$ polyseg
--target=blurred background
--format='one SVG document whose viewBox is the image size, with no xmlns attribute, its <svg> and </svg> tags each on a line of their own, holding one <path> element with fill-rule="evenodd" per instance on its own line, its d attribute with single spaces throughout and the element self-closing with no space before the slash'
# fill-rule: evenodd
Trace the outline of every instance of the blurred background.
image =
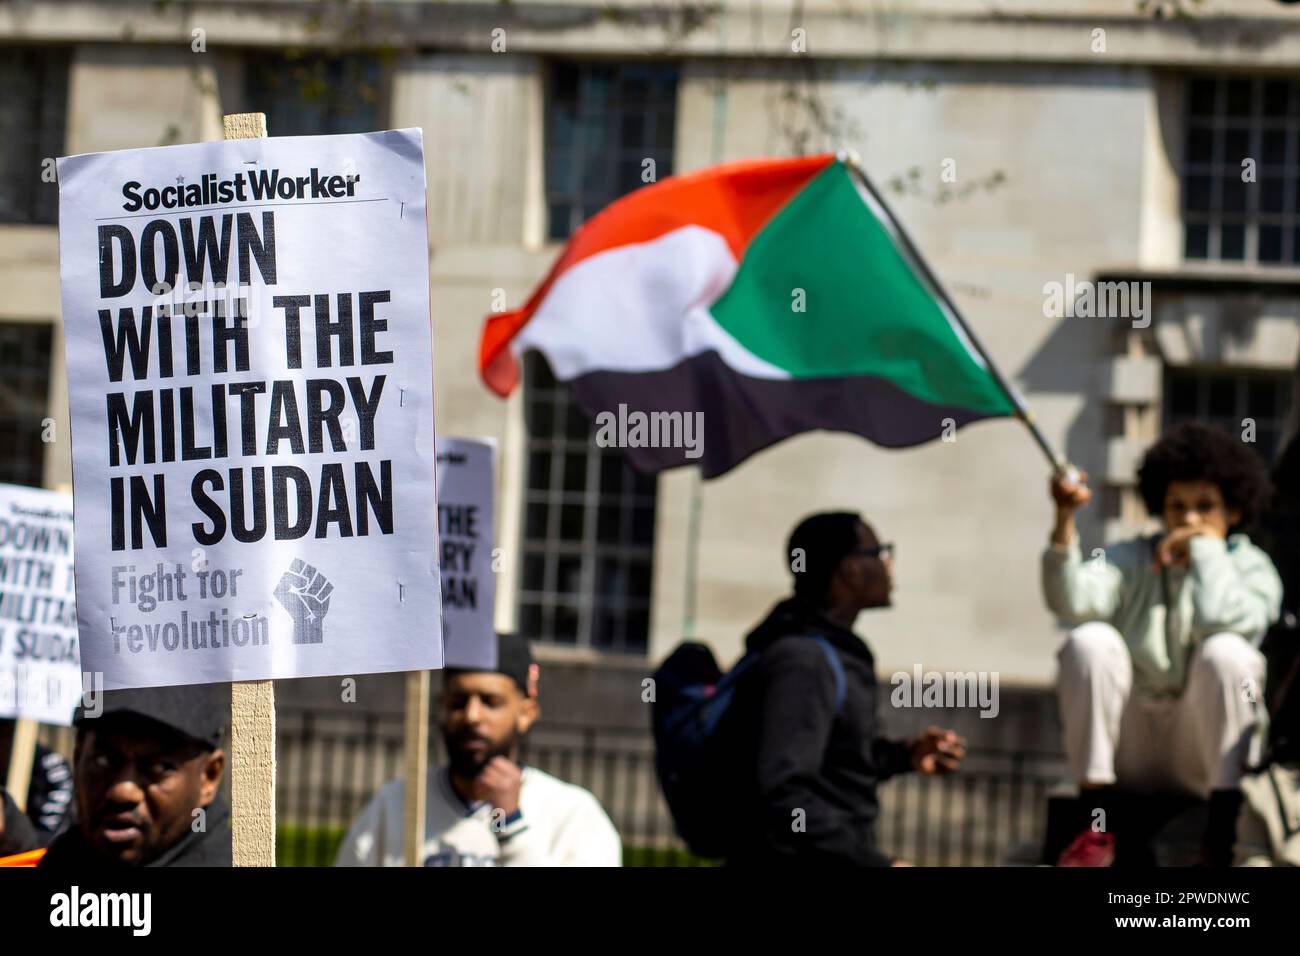
<svg viewBox="0 0 1300 956">
<path fill-rule="evenodd" d="M 739 655 L 744 634 L 789 587 L 784 538 L 802 514 L 827 508 L 859 510 L 897 548 L 895 608 L 859 620 L 884 680 L 900 669 L 996 672 L 1002 681 L 999 717 L 886 708 L 886 726 L 899 734 L 933 722 L 957 726 L 973 743 L 969 771 L 947 781 L 907 779 L 885 787 L 881 843 L 917 863 L 1002 863 L 1041 840 L 1045 796 L 1061 774 L 1053 679 L 1057 630 L 1039 595 L 1038 561 L 1050 524 L 1045 462 L 1020 425 L 1000 419 L 964 428 L 957 441 L 890 453 L 851 436 L 809 434 L 779 444 L 708 484 L 686 469 L 645 478 L 604 447 L 538 354 L 525 362 L 524 387 L 504 402 L 484 388 L 475 369 L 480 327 L 497 300 L 517 308 L 582 221 L 642 182 L 646 158 L 660 178 L 734 159 L 854 149 L 1004 371 L 1025 395 L 1049 438 L 1091 476 L 1097 496 L 1081 518 L 1085 551 L 1147 522 L 1133 486 L 1136 458 L 1168 423 L 1197 418 L 1238 431 L 1252 418 L 1258 452 L 1272 463 L 1296 427 L 1300 300 L 1300 8 L 1269 0 L 827 0 L 388 2 L 0 1 L 0 482 L 71 488 L 53 157 L 220 138 L 223 113 L 265 111 L 272 136 L 422 127 L 427 167 L 437 426 L 442 435 L 491 436 L 499 441 L 497 622 L 536 642 L 544 718 L 529 739 L 527 759 L 595 791 L 622 832 L 630 863 L 684 861 L 656 787 L 642 681 L 685 634 L 708 642 L 725 666 Z M 343 703 L 337 679 L 278 682 L 281 863 L 327 863 L 350 818 L 380 783 L 401 773 L 401 675 L 359 677 L 355 702 Z M 1051 315 L 1049 284 L 1113 281 L 1149 289 L 1148 322 Z"/>
</svg>

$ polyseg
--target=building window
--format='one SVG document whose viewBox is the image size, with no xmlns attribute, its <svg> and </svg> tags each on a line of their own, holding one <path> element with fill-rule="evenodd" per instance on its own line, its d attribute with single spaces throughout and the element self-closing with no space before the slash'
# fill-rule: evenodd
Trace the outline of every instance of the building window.
<svg viewBox="0 0 1300 956">
<path fill-rule="evenodd" d="M 317 135 L 371 132 L 385 128 L 383 77 L 379 62 L 374 58 L 359 56 L 334 57 L 314 55 L 258 55 L 248 61 L 245 86 L 247 109 L 266 114 L 271 135 Z"/>
<path fill-rule="evenodd" d="M 671 176 L 678 72 L 675 64 L 583 64 L 557 62 L 552 73 L 546 135 L 546 181 L 549 239 L 565 240 L 585 221 L 614 200 L 646 183 Z M 651 165 L 653 161 L 653 180 L 646 179 Z"/>
<path fill-rule="evenodd" d="M 542 354 L 531 352 L 524 361 L 525 411 L 528 440 L 519 631 L 530 639 L 631 653 L 646 653 L 648 642 L 656 495 L 656 478 L 633 471 L 618 451 L 598 446 L 586 415 L 571 401 L 567 387 L 555 378 Z"/>
<path fill-rule="evenodd" d="M 57 220 L 57 186 L 53 179 L 53 170 L 46 162 L 64 154 L 69 58 L 67 50 L 16 48 L 0 48 L 0 151 L 0 223 L 54 224 Z"/>
<path fill-rule="evenodd" d="M 1166 372 L 1164 409 L 1166 427 L 1184 421 L 1196 421 L 1220 427 L 1235 435 L 1248 435 L 1249 421 L 1254 423 L 1254 447 L 1272 464 L 1280 452 L 1291 404 L 1293 373 L 1249 370 L 1209 370 L 1190 368 L 1168 368 Z"/>
<path fill-rule="evenodd" d="M 48 325 L 0 323 L 0 482 L 34 486 L 42 485 L 45 445 L 42 440 L 43 422 L 47 415 L 52 339 L 52 328 Z"/>
<path fill-rule="evenodd" d="M 1191 78 L 1187 87 L 1183 188 L 1184 250 L 1187 259 L 1293 265 L 1300 261 L 1300 196 L 1297 192 L 1297 170 L 1300 159 L 1300 83 L 1291 79 L 1252 77 Z"/>
</svg>

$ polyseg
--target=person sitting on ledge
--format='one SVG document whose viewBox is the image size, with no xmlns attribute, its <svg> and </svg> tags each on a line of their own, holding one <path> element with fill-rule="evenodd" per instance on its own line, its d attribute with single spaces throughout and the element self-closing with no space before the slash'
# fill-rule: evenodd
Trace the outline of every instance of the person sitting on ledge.
<svg viewBox="0 0 1300 956">
<path fill-rule="evenodd" d="M 1085 563 L 1075 528 L 1075 512 L 1092 497 L 1084 476 L 1057 475 L 1050 485 L 1057 512 L 1050 542 L 1042 557 L 1042 587 L 1047 606 L 1071 629 L 1059 653 L 1058 695 L 1068 766 L 1086 796 L 1105 807 L 1111 789 L 1190 795 L 1210 801 L 1203 862 L 1225 866 L 1230 859 L 1243 770 L 1257 747 L 1258 701 L 1264 688 L 1265 660 L 1257 645 L 1280 611 L 1281 581 L 1270 559 L 1242 533 L 1266 504 L 1271 489 L 1263 459 L 1224 430 L 1190 423 L 1179 425 L 1148 450 L 1138 472 L 1139 491 L 1150 514 L 1163 520 L 1163 533 L 1116 542 Z M 1063 853 L 1057 865 L 1108 866 L 1115 860 L 1114 833 L 1089 825 Z"/>
</svg>

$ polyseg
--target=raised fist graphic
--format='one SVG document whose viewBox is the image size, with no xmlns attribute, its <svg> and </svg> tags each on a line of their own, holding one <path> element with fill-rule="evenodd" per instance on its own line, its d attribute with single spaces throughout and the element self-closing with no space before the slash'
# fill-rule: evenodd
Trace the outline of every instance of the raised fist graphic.
<svg viewBox="0 0 1300 956">
<path fill-rule="evenodd" d="M 288 571 L 283 574 L 274 592 L 276 598 L 292 618 L 294 625 L 293 644 L 322 643 L 323 639 L 322 629 L 323 619 L 328 612 L 333 587 L 319 571 L 299 559 L 294 559 Z"/>
</svg>

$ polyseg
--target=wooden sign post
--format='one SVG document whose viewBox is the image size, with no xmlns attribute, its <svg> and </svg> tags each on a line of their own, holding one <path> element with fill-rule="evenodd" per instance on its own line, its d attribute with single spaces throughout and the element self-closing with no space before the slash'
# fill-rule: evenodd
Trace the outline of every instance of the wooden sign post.
<svg viewBox="0 0 1300 956">
<path fill-rule="evenodd" d="M 231 683 L 231 813 L 233 866 L 275 866 L 275 797 L 276 785 L 274 684 L 271 680 Z M 264 137 L 268 135 L 265 113 L 226 114 L 223 118 L 224 139 L 228 140 Z"/>
<path fill-rule="evenodd" d="M 406 675 L 404 746 L 405 783 L 404 790 L 404 856 L 406 866 L 418 866 L 422 864 L 426 810 L 430 679 L 430 671 L 412 671 Z"/>
<path fill-rule="evenodd" d="M 38 723 L 33 719 L 19 719 L 14 722 L 13 738 L 10 743 L 5 788 L 19 810 L 26 811 L 26 801 L 30 785 L 31 772 L 34 763 L 38 732 Z"/>
</svg>

